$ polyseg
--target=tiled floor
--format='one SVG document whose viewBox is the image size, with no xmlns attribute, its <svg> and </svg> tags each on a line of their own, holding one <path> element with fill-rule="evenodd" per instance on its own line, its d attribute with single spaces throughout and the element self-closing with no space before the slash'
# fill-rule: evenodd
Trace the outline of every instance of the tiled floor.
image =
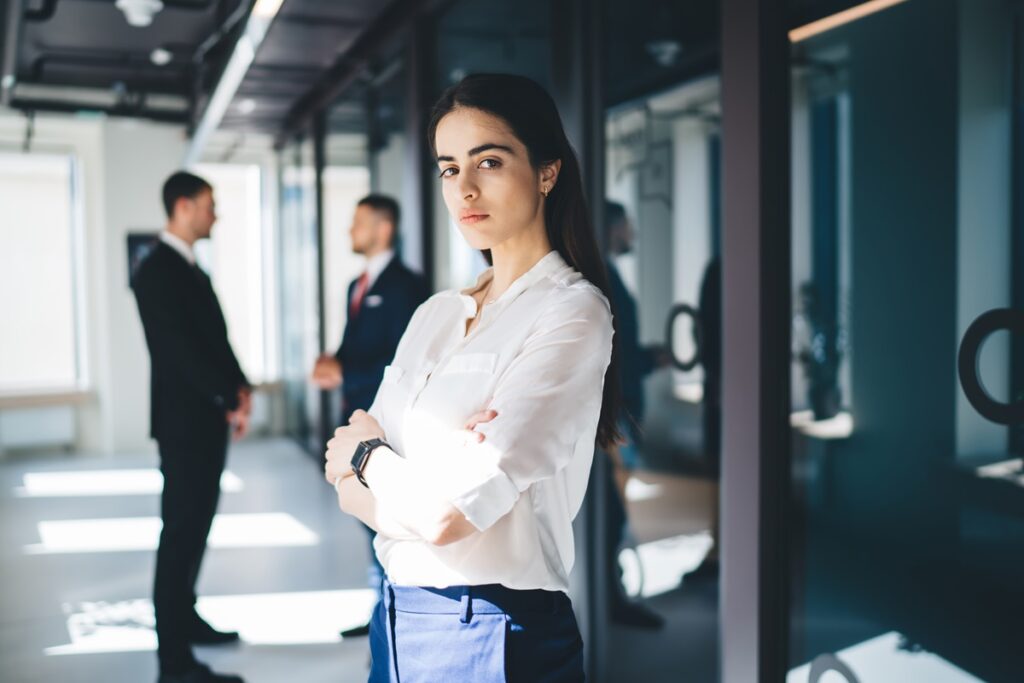
<svg viewBox="0 0 1024 683">
<path fill-rule="evenodd" d="M 157 673 L 150 596 L 159 509 L 159 478 L 153 481 L 156 457 L 89 459 L 57 455 L 9 460 L 0 465 L 0 678 L 4 683 L 41 682 L 155 681 Z M 201 609 L 214 624 L 241 630 L 246 642 L 236 647 L 197 649 L 198 656 L 218 670 L 238 672 L 250 683 L 284 681 L 347 683 L 366 680 L 368 646 L 365 638 L 341 642 L 337 632 L 363 619 L 373 598 L 366 590 L 367 541 L 362 529 L 336 509 L 332 488 L 323 481 L 318 464 L 286 440 L 243 443 L 232 448 L 227 468 L 236 478 L 221 483 L 224 492 L 200 580 Z"/>
<path fill-rule="evenodd" d="M 158 528 L 160 480 L 155 456 L 107 459 L 53 455 L 0 461 L 0 683 L 44 682 L 155 681 L 157 672 L 150 593 Z M 369 647 L 365 638 L 341 642 L 338 631 L 363 621 L 374 598 L 366 589 L 367 540 L 362 528 L 337 510 L 332 488 L 323 481 L 319 465 L 288 440 L 249 441 L 232 447 L 219 510 L 200 580 L 200 610 L 216 626 L 240 630 L 245 643 L 235 647 L 198 649 L 197 655 L 216 669 L 242 674 L 247 682 L 345 683 L 366 680 Z M 703 480 L 643 473 L 629 486 L 631 525 L 643 566 L 643 593 L 668 622 L 664 630 L 653 632 L 612 626 L 609 634 L 615 650 L 608 660 L 607 680 L 679 681 L 678 672 L 688 671 L 685 680 L 699 683 L 716 679 L 717 589 L 715 582 L 679 584 L 682 572 L 690 570 L 706 549 L 711 486 Z M 631 577 L 634 590 L 641 590 L 638 577 Z"/>
</svg>

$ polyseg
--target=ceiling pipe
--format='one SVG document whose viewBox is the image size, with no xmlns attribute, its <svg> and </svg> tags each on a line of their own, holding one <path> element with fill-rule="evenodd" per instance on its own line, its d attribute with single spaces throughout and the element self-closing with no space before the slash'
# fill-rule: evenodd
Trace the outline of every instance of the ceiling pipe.
<svg viewBox="0 0 1024 683">
<path fill-rule="evenodd" d="M 270 26 L 280 9 L 283 0 L 256 0 L 250 13 L 240 36 L 192 135 L 191 141 L 183 162 L 185 168 L 191 167 L 198 163 L 211 134 L 216 130 L 255 56 L 257 50 L 265 37 Z"/>
<path fill-rule="evenodd" d="M 16 81 L 17 59 L 24 5 L 24 0 L 8 0 L 7 5 L 6 30 L 2 68 L 0 75 L 0 103 L 4 106 L 10 106 Z"/>
</svg>

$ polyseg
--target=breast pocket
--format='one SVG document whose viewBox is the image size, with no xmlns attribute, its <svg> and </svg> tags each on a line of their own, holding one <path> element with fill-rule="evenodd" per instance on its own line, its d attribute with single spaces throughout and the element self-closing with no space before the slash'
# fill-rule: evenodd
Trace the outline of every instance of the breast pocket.
<svg viewBox="0 0 1024 683">
<path fill-rule="evenodd" d="M 393 438 L 392 434 L 397 432 L 398 426 L 395 421 L 403 414 L 408 392 L 402 380 L 406 373 L 402 368 L 394 365 L 390 365 L 385 367 L 382 379 L 374 401 L 374 406 L 382 428 L 388 436 Z"/>
<path fill-rule="evenodd" d="M 491 353 L 469 353 L 457 355 L 451 358 L 441 373 L 443 375 L 474 373 L 493 374 L 496 367 L 498 358 L 497 354 Z"/>
</svg>

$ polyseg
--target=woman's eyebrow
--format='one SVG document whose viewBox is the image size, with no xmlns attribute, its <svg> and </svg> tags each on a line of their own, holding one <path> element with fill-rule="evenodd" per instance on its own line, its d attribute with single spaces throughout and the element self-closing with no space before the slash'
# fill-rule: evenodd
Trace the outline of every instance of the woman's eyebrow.
<svg viewBox="0 0 1024 683">
<path fill-rule="evenodd" d="M 468 156 L 475 156 L 483 152 L 491 150 L 500 150 L 514 156 L 514 152 L 509 146 L 492 143 L 486 143 L 473 148 L 468 151 Z M 441 155 L 437 157 L 437 162 L 450 162 L 455 161 L 454 157 L 445 155 Z"/>
</svg>

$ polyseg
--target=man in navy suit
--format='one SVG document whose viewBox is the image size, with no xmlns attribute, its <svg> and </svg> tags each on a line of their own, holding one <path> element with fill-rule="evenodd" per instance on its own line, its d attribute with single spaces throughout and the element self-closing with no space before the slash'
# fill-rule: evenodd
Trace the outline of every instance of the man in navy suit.
<svg viewBox="0 0 1024 683">
<path fill-rule="evenodd" d="M 366 269 L 348 288 L 348 317 L 340 347 L 333 356 L 325 354 L 319 357 L 313 371 L 313 380 L 321 389 L 331 390 L 341 386 L 342 398 L 341 424 L 346 425 L 355 410 L 369 410 L 382 380 L 385 368 L 393 358 L 400 340 L 415 310 L 429 295 L 429 289 L 424 279 L 404 265 L 394 251 L 400 215 L 399 206 L 395 200 L 387 196 L 371 194 L 357 203 L 350 231 L 352 250 L 366 258 Z M 378 587 L 382 571 L 371 548 L 371 583 Z M 362 635 L 361 628 L 345 635 Z M 372 540 L 374 533 L 368 529 Z"/>
<path fill-rule="evenodd" d="M 197 266 L 192 244 L 209 236 L 216 218 L 212 188 L 203 178 L 179 171 L 168 178 L 162 190 L 168 222 L 155 245 L 134 271 L 132 283 L 151 359 L 151 436 L 157 440 L 164 483 L 161 501 L 162 528 L 157 555 L 154 592 L 160 683 L 241 683 L 241 677 L 217 674 L 194 659 L 191 646 L 237 642 L 238 633 L 214 631 L 195 611 L 196 582 L 217 505 L 230 434 L 241 439 L 248 427 L 251 388 L 229 344 L 225 320 L 208 276 Z"/>
</svg>

